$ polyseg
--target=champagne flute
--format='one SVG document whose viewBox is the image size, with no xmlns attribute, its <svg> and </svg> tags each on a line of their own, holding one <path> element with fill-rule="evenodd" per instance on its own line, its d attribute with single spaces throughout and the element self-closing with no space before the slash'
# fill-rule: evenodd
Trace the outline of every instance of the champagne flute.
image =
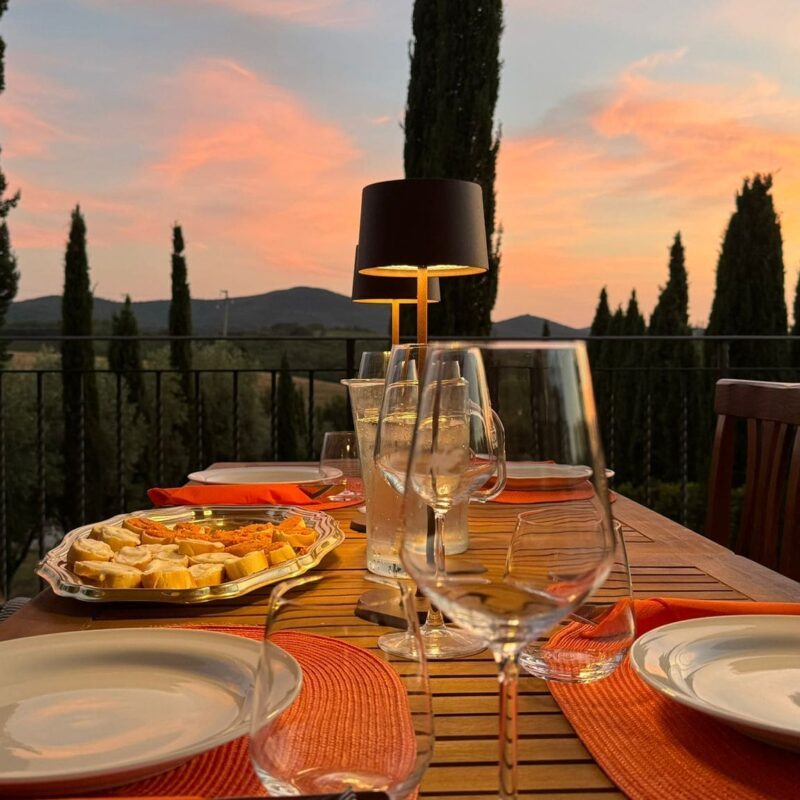
<svg viewBox="0 0 800 800">
<path fill-rule="evenodd" d="M 415 493 L 440 512 L 475 490 L 490 470 L 482 461 L 491 459 L 490 385 L 494 389 L 493 404 L 511 420 L 518 440 L 514 444 L 548 459 L 548 447 L 557 447 L 560 463 L 589 466 L 587 481 L 546 504 L 563 524 L 532 527 L 525 535 L 514 537 L 514 528 L 472 533 L 465 557 L 476 567 L 468 572 L 451 570 L 426 528 L 409 522 L 405 527 L 401 551 L 402 564 L 424 593 L 457 624 L 487 641 L 498 666 L 500 688 L 499 739 L 500 753 L 499 798 L 513 800 L 517 795 L 517 688 L 520 650 L 578 608 L 606 577 L 613 559 L 614 541 L 587 357 L 583 343 L 535 343 L 491 342 L 481 348 L 456 345 L 430 346 L 421 387 L 416 429 L 406 484 L 406 498 Z M 454 360 L 460 365 L 461 383 L 443 377 Z"/>
<path fill-rule="evenodd" d="M 386 482 L 401 496 L 404 492 L 410 452 L 417 416 L 418 394 L 418 372 L 424 360 L 426 345 L 398 345 L 393 348 L 386 375 L 386 385 L 376 438 L 375 461 Z M 485 642 L 480 638 L 447 626 L 441 613 L 435 606 L 430 606 L 421 633 L 426 658 L 443 659 L 465 657 L 485 649 Z M 397 533 L 393 546 L 398 558 L 402 521 L 416 520 L 419 525 L 428 525 L 429 517 L 425 503 L 421 500 L 404 502 L 398 495 L 397 510 Z M 385 652 L 405 658 L 415 658 L 416 641 L 403 632 L 386 634 L 379 639 L 379 645 Z M 452 505 L 440 512 L 434 512 L 435 537 L 444 559 L 446 544 L 445 518 Z M 455 385 L 465 389 L 467 384 L 459 379 L 458 364 L 453 363 L 443 366 Z M 494 463 L 486 461 L 486 481 L 495 469 Z M 463 514 L 452 520 L 454 524 L 465 523 Z M 501 490 L 501 486 L 491 492 L 492 497 Z"/>
</svg>

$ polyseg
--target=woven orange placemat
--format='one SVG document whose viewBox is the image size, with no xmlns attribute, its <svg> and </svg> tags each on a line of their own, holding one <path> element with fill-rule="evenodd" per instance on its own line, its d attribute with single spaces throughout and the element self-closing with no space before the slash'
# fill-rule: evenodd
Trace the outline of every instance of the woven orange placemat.
<svg viewBox="0 0 800 800">
<path fill-rule="evenodd" d="M 592 684 L 580 685 L 549 683 L 549 688 L 569 721 L 594 758 L 618 787 L 634 800 L 763 800 L 767 798 L 786 800 L 800 796 L 800 756 L 753 740 L 707 716 L 665 698 L 646 685 L 633 671 L 626 659 L 612 676 Z M 638 633 L 678 620 L 725 614 L 800 614 L 800 604 L 723 601 L 691 601 L 666 598 L 635 601 Z"/>
<path fill-rule="evenodd" d="M 293 756 L 299 764 L 303 760 L 302 746 L 315 746 L 320 740 L 318 733 L 310 734 L 310 725 L 318 726 L 321 719 L 329 720 L 332 742 L 362 768 L 372 766 L 378 774 L 403 774 L 415 758 L 416 745 L 410 719 L 407 729 L 385 723 L 387 719 L 399 720 L 408 715 L 406 689 L 391 667 L 367 651 L 336 639 L 305 633 L 280 632 L 271 639 L 296 658 L 303 671 L 303 685 L 297 700 L 283 715 L 273 734 L 276 747 L 294 747 Z M 267 796 L 253 772 L 249 755 L 249 737 L 240 738 L 198 756 L 162 775 L 87 795 L 98 797 L 133 797 L 196 796 L 210 798 L 241 795 Z M 257 640 L 263 637 L 263 628 L 240 626 L 188 626 L 208 630 L 229 633 Z"/>
</svg>

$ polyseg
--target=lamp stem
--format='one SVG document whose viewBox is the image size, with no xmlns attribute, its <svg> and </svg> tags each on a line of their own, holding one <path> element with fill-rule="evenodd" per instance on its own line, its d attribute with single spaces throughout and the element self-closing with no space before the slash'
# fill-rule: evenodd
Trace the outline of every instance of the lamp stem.
<svg viewBox="0 0 800 800">
<path fill-rule="evenodd" d="M 428 338 L 428 276 L 426 267 L 420 267 L 417 272 L 417 342 L 421 344 L 427 344 Z"/>
<path fill-rule="evenodd" d="M 391 306 L 391 342 L 393 346 L 400 343 L 400 305 L 398 301 L 392 301 Z"/>
</svg>

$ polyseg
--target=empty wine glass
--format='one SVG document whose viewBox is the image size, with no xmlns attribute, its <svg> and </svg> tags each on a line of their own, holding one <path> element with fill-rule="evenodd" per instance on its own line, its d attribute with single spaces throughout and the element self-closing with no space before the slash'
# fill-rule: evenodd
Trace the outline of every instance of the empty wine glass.
<svg viewBox="0 0 800 800">
<path fill-rule="evenodd" d="M 439 512 L 486 480 L 493 451 L 489 409 L 491 388 L 493 405 L 502 417 L 511 417 L 517 436 L 535 435 L 536 441 L 514 443 L 532 450 L 553 448 L 552 458 L 560 463 L 589 466 L 587 480 L 553 504 L 566 524 L 532 531 L 529 535 L 514 537 L 514 526 L 472 532 L 464 559 L 470 561 L 472 569 L 451 568 L 426 526 L 406 524 L 401 551 L 402 563 L 424 593 L 455 623 L 487 641 L 498 666 L 500 689 L 499 730 L 500 755 L 499 796 L 505 800 L 517 797 L 517 690 L 520 650 L 580 606 L 608 574 L 614 553 L 614 542 L 587 356 L 583 343 L 535 343 L 491 342 L 479 348 L 454 345 L 432 345 L 427 356 L 405 494 L 418 493 Z M 451 379 L 443 379 L 443 365 L 456 360 L 468 391 Z"/>
<path fill-rule="evenodd" d="M 320 460 L 321 473 L 326 474 L 326 469 L 332 473 L 341 472 L 344 486 L 342 491 L 325 499 L 335 502 L 348 502 L 363 498 L 363 488 L 361 478 L 361 471 L 356 434 L 351 431 L 332 431 L 324 434 Z"/>
<path fill-rule="evenodd" d="M 274 587 L 269 601 L 264 641 L 255 681 L 251 714 L 250 756 L 255 772 L 270 796 L 322 795 L 334 797 L 349 789 L 355 792 L 385 792 L 393 800 L 411 800 L 432 754 L 433 740 L 430 688 L 425 660 L 393 662 L 375 646 L 375 626 L 351 613 L 361 590 L 352 577 L 314 572 L 284 582 Z M 418 620 L 409 591 L 402 590 L 398 599 L 412 636 L 419 638 Z"/>
<path fill-rule="evenodd" d="M 375 460 L 381 474 L 388 484 L 385 491 L 394 492 L 394 497 L 385 497 L 381 505 L 384 519 L 386 557 L 398 561 L 403 522 L 436 527 L 436 534 L 444 555 L 448 538 L 457 542 L 456 551 L 466 548 L 466 506 L 468 494 L 461 498 L 460 508 L 453 510 L 454 503 L 435 517 L 422 498 L 403 498 L 411 448 L 416 423 L 419 391 L 418 372 L 422 366 L 427 345 L 398 345 L 393 348 L 386 375 L 386 385 L 376 437 Z M 421 632 L 426 655 L 430 660 L 465 657 L 483 650 L 486 645 L 480 638 L 447 626 L 439 610 L 431 605 Z M 386 634 L 379 639 L 379 646 L 386 652 L 406 658 L 414 657 L 415 640 L 401 632 Z M 450 378 L 466 390 L 466 384 L 459 380 L 458 363 L 447 364 Z M 488 464 L 490 477 L 495 468 L 494 463 Z"/>
<path fill-rule="evenodd" d="M 589 683 L 609 676 L 621 663 L 635 639 L 635 621 L 630 570 L 620 523 L 614 520 L 615 551 L 612 564 L 606 578 L 587 601 L 558 624 L 545 641 L 536 642 L 525 647 L 520 656 L 520 664 L 530 674 L 546 680 L 568 683 Z M 556 513 L 557 504 L 542 504 L 534 509 L 519 515 L 515 537 L 533 536 L 537 528 L 562 526 L 575 524 Z"/>
</svg>

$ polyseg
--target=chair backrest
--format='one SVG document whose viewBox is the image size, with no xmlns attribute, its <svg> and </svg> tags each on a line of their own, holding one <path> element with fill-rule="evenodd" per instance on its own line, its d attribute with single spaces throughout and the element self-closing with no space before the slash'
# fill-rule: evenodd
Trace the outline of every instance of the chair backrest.
<svg viewBox="0 0 800 800">
<path fill-rule="evenodd" d="M 741 518 L 735 542 L 735 551 L 795 579 L 800 579 L 800 439 L 800 384 L 790 384 L 723 379 L 717 382 L 714 407 L 718 416 L 712 454 L 706 536 L 728 547 L 731 540 L 731 497 L 735 452 L 736 428 L 744 420 L 747 444 L 745 484 Z"/>
</svg>

